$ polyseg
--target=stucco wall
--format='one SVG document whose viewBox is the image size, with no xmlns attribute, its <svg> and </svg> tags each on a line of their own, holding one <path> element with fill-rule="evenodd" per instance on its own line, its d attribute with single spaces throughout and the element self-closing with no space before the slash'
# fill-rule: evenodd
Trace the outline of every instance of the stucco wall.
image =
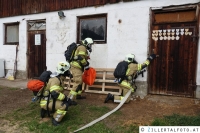
<svg viewBox="0 0 200 133">
<path fill-rule="evenodd" d="M 76 40 L 77 26 L 77 16 L 97 14 L 106 13 L 108 14 L 107 31 L 107 44 L 95 44 L 93 48 L 93 52 L 91 54 L 91 58 L 90 63 L 92 67 L 99 68 L 114 68 L 119 61 L 124 59 L 124 56 L 129 53 L 133 53 L 136 55 L 136 59 L 140 64 L 147 58 L 148 46 L 149 22 L 150 17 L 149 14 L 149 7 L 159 7 L 172 5 L 176 5 L 187 4 L 189 0 L 167 0 L 163 1 L 159 0 L 141 0 L 137 1 L 123 3 L 113 4 L 108 4 L 104 6 L 83 8 L 71 10 L 65 10 L 64 12 L 66 17 L 63 19 L 59 19 L 57 12 L 46 13 L 42 14 L 30 15 L 13 17 L 5 18 L 0 19 L 0 58 L 5 60 L 5 65 L 6 69 L 14 69 L 15 50 L 15 46 L 9 45 L 3 45 L 4 35 L 3 23 L 7 23 L 19 21 L 20 22 L 19 41 L 18 63 L 17 69 L 21 71 L 26 71 L 26 65 L 27 57 L 26 53 L 27 49 L 27 29 L 26 24 L 28 20 L 46 19 L 46 36 L 47 40 L 46 44 L 47 54 L 47 66 L 48 70 L 54 71 L 56 66 L 57 62 L 65 60 L 63 54 L 65 48 L 70 44 Z M 139 78 L 136 80 L 142 81 L 146 81 L 147 79 L 146 72 L 143 78 Z M 197 84 L 200 85 L 200 76 L 197 74 Z M 195 3 L 199 2 L 199 0 L 190 0 L 190 3 Z M 198 65 L 198 73 L 200 73 L 200 65 Z M 123 22 L 118 23 L 119 18 Z M 198 56 L 198 63 L 200 61 L 199 54 Z"/>
</svg>

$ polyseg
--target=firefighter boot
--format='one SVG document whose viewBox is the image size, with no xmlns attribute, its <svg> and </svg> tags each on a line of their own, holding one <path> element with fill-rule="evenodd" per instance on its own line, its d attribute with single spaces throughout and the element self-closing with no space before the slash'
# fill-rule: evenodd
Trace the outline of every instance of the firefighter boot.
<svg viewBox="0 0 200 133">
<path fill-rule="evenodd" d="M 77 102 L 76 102 L 69 98 L 67 102 L 68 105 L 70 106 L 75 105 L 73 106 L 77 105 Z"/>
<path fill-rule="evenodd" d="M 69 105 L 73 105 L 76 106 L 77 104 L 77 102 L 73 101 L 71 101 Z"/>
<path fill-rule="evenodd" d="M 59 121 L 58 123 L 53 117 L 52 119 L 52 123 L 54 126 L 58 126 L 59 125 Z"/>
<path fill-rule="evenodd" d="M 108 94 L 104 102 L 105 103 L 106 103 L 110 100 L 114 101 L 114 95 L 113 95 L 109 93 Z"/>
<path fill-rule="evenodd" d="M 42 108 L 41 109 L 41 118 L 44 118 L 47 112 L 48 111 Z"/>
<path fill-rule="evenodd" d="M 86 99 L 86 97 L 84 96 L 78 95 L 77 94 L 76 99 Z"/>
</svg>

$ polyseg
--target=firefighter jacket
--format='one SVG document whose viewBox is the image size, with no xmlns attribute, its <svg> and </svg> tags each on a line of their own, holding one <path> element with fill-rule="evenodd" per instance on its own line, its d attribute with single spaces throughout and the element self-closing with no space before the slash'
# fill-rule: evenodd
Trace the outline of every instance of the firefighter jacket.
<svg viewBox="0 0 200 133">
<path fill-rule="evenodd" d="M 81 57 L 81 59 L 75 60 L 72 61 L 71 64 L 73 66 L 80 69 L 84 69 L 82 68 L 88 64 L 87 60 L 89 55 L 87 50 L 85 46 L 83 45 L 79 45 L 81 46 L 78 46 L 75 52 L 74 57 L 78 57 L 77 56 Z"/>
<path fill-rule="evenodd" d="M 54 90 L 57 94 L 58 95 L 56 100 L 60 100 L 61 101 L 65 99 L 65 94 L 63 93 L 64 87 L 63 89 L 64 83 L 64 78 L 65 80 L 64 76 L 62 76 L 58 78 L 59 77 L 56 77 L 50 78 L 48 83 L 45 89 L 45 93 L 47 90 L 49 93 L 50 94 L 46 97 L 42 98 L 40 102 L 40 106 L 45 109 L 46 109 L 47 101 L 51 102 L 52 101 L 52 97 L 54 96 L 51 95 Z"/>
<path fill-rule="evenodd" d="M 150 62 L 148 59 L 142 64 L 138 64 L 130 63 L 128 66 L 128 68 L 126 72 L 126 76 L 129 77 L 127 76 L 132 76 L 133 74 L 133 77 L 136 73 L 136 72 L 141 70 L 146 67 L 150 64 Z M 121 86 L 125 87 L 129 89 L 133 89 L 132 85 L 131 85 L 130 81 L 127 80 L 129 79 L 127 79 L 123 80 L 120 84 L 120 86 Z"/>
</svg>

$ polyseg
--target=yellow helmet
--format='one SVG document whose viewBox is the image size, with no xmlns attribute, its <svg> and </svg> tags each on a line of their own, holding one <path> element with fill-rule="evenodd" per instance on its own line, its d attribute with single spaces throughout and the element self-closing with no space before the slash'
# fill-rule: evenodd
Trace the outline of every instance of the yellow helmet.
<svg viewBox="0 0 200 133">
<path fill-rule="evenodd" d="M 58 63 L 56 71 L 58 74 L 64 74 L 68 69 L 69 71 L 70 65 L 69 63 L 65 61 L 62 61 Z"/>
<path fill-rule="evenodd" d="M 135 61 L 134 57 L 135 59 L 135 55 L 133 54 L 127 54 L 125 57 L 125 61 L 130 62 L 128 63 L 133 62 Z"/>
</svg>

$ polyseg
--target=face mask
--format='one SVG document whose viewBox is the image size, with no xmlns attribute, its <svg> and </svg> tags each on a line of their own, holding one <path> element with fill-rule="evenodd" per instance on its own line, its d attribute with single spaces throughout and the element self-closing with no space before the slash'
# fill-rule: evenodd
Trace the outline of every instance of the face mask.
<svg viewBox="0 0 200 133">
<path fill-rule="evenodd" d="M 87 48 L 90 53 L 92 52 L 92 45 L 90 44 L 88 44 Z"/>
</svg>

